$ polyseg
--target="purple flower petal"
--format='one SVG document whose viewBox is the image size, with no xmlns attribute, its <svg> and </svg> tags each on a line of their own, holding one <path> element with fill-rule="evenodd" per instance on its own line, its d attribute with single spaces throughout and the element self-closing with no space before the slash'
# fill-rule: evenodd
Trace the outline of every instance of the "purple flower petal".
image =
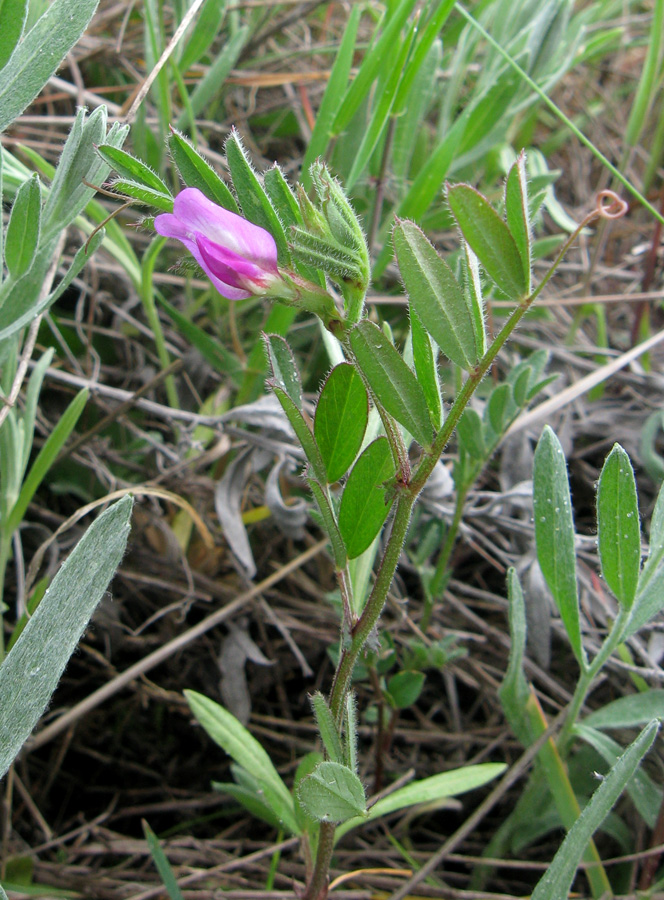
<svg viewBox="0 0 664 900">
<path fill-rule="evenodd" d="M 237 282 L 239 286 L 247 279 L 261 284 L 272 277 L 272 273 L 266 273 L 264 269 L 253 262 L 216 243 L 209 240 L 201 234 L 196 234 L 196 241 L 199 250 L 208 268 L 220 278 L 230 284 Z"/>
<path fill-rule="evenodd" d="M 161 214 L 155 218 L 154 223 L 155 230 L 161 235 L 179 240 L 194 257 L 206 274 L 216 289 L 221 295 L 230 300 L 245 299 L 252 295 L 249 291 L 236 287 L 237 280 L 234 276 L 230 284 L 225 281 L 208 266 L 201 253 L 194 236 L 190 236 L 185 227 L 175 215 L 169 214 Z"/>
<path fill-rule="evenodd" d="M 224 280 L 208 266 L 197 245 L 191 252 L 218 292 L 225 298 L 233 301 L 245 299 L 253 295 L 251 291 L 236 286 L 237 277 L 233 277 L 233 283 L 230 284 Z"/>
<path fill-rule="evenodd" d="M 194 253 L 196 249 L 196 245 L 195 236 L 189 234 L 185 228 L 175 215 L 166 213 L 157 216 L 154 220 L 154 228 L 160 235 L 178 240 L 184 244 L 189 252 Z"/>
<path fill-rule="evenodd" d="M 210 201 L 201 191 L 195 188 L 186 188 L 177 195 L 174 202 L 174 215 L 191 237 L 195 233 L 201 234 L 209 240 L 255 262 L 263 268 L 277 274 L 277 248 L 273 237 L 266 230 L 227 210 Z"/>
</svg>

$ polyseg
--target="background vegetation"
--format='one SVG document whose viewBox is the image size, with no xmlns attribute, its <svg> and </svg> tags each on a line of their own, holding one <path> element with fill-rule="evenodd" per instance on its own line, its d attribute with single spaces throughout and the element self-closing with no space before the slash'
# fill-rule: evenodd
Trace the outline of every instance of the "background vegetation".
<svg viewBox="0 0 664 900">
<path fill-rule="evenodd" d="M 554 604 L 537 562 L 532 504 L 533 450 L 546 422 L 555 428 L 568 461 L 574 509 L 580 618 L 584 646 L 595 652 L 616 615 L 605 558 L 599 575 L 594 484 L 615 441 L 634 462 L 644 534 L 661 546 L 661 520 L 649 526 L 664 467 L 660 453 L 662 248 L 660 212 L 664 211 L 663 2 L 485 0 L 476 4 L 398 0 L 362 3 L 183 0 L 101 4 L 59 69 L 25 111 L 10 98 L 39 89 L 40 52 L 50 50 L 46 1 L 29 2 L 25 30 L 42 29 L 16 83 L 0 72 L 5 280 L 0 289 L 0 361 L 5 412 L 0 433 L 0 580 L 9 648 L 87 524 L 82 513 L 131 492 L 135 499 L 128 549 L 113 545 L 120 567 L 35 734 L 3 784 L 1 881 L 10 896 L 144 898 L 162 895 L 254 897 L 291 896 L 304 871 L 295 839 L 254 818 L 228 793 L 212 793 L 211 782 L 231 782 L 227 758 L 193 722 L 184 689 L 222 701 L 261 740 L 287 784 L 317 739 L 308 695 L 329 689 L 339 638 L 340 605 L 330 554 L 300 477 L 302 456 L 264 384 L 268 373 L 261 332 L 288 335 L 309 401 L 319 390 L 335 354 L 315 318 L 255 298 L 229 303 L 146 220 L 195 176 L 225 206 L 231 168 L 236 198 L 245 203 L 238 178 L 244 146 L 272 199 L 284 196 L 283 178 L 311 187 L 310 165 L 322 156 L 345 186 L 366 229 L 372 260 L 371 315 L 403 343 L 410 328 L 390 237 L 396 217 L 417 221 L 455 271 L 462 271 L 456 225 L 443 195 L 446 180 L 470 182 L 501 208 L 505 178 L 524 147 L 533 216 L 535 284 L 604 189 L 615 189 L 630 206 L 625 217 L 586 226 L 493 367 L 416 512 L 379 635 L 356 673 L 360 775 L 371 796 L 392 784 L 484 762 L 508 763 L 510 779 L 368 825 L 338 843 L 332 873 L 355 873 L 334 890 L 340 896 L 516 897 L 532 892 L 570 825 L 549 792 L 556 756 L 533 770 L 511 705 L 522 686 L 514 674 L 519 627 L 508 623 L 507 570 L 515 566 L 525 600 L 528 642 L 523 668 L 532 687 L 529 725 L 540 735 L 574 695 L 580 651 Z M 567 758 L 566 784 L 582 806 L 639 728 L 663 712 L 661 623 L 646 618 L 605 664 Z M 578 875 L 579 893 L 658 896 L 658 848 L 663 842 L 661 762 L 656 746 L 634 788 L 621 799 L 595 838 L 605 880 Z M 487 330 L 498 334 L 511 304 L 495 285 L 487 296 Z M 448 363 L 439 368 L 447 405 L 459 385 L 459 369 Z M 367 587 L 373 556 L 354 560 L 353 582 Z M 0 63 L 5 62 L 18 36 L 0 30 Z M 38 216 L 34 240 L 19 236 L 18 224 Z M 120 145 L 150 168 L 123 168 Z M 211 163 L 202 174 L 194 150 Z"/>
</svg>

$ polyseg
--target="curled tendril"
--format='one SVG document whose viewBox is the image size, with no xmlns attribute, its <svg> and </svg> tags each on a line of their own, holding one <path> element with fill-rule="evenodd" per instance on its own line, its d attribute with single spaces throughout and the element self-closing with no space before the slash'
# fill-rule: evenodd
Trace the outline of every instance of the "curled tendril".
<svg viewBox="0 0 664 900">
<path fill-rule="evenodd" d="M 607 219 L 617 219 L 623 217 L 628 211 L 629 207 L 627 203 L 613 191 L 608 189 L 599 192 L 596 198 L 596 207 L 594 214 L 599 217 Z"/>
</svg>

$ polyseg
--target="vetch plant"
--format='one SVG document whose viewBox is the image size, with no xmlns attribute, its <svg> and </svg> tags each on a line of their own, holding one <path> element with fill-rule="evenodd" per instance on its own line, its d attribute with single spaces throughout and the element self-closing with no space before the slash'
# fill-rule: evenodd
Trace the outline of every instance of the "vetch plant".
<svg viewBox="0 0 664 900">
<path fill-rule="evenodd" d="M 341 186 L 320 161 L 311 166 L 312 199 L 300 185 L 293 192 L 277 167 L 258 177 L 234 132 L 225 146 L 235 197 L 185 139 L 174 136 L 174 158 L 186 187 L 175 199 L 163 193 L 155 228 L 183 242 L 224 297 L 269 296 L 319 315 L 338 361 L 326 377 L 311 419 L 305 407 L 299 370 L 285 337 L 268 333 L 264 338 L 270 385 L 306 457 L 305 477 L 317 509 L 318 520 L 328 537 L 341 600 L 340 650 L 330 691 L 311 697 L 324 754 L 306 756 L 296 773 L 294 790 L 287 788 L 264 749 L 230 713 L 214 701 L 190 690 L 186 695 L 195 717 L 232 758 L 235 783 L 219 785 L 257 816 L 300 838 L 308 875 L 300 893 L 304 900 L 325 899 L 335 843 L 346 831 L 390 811 L 467 790 L 497 776 L 502 765 L 471 766 L 408 785 L 370 806 L 356 767 L 356 709 L 351 684 L 354 668 L 374 635 L 407 538 L 415 506 L 458 425 L 471 471 L 488 458 L 502 429 L 539 389 L 544 361 L 538 358 L 495 391 L 486 421 L 478 428 L 467 405 L 504 345 L 556 269 L 576 230 L 538 286 L 532 287 L 530 200 L 523 154 L 507 174 L 502 215 L 473 187 L 461 183 L 447 187 L 447 204 L 463 238 L 460 268 L 455 272 L 412 221 L 398 220 L 391 235 L 408 303 L 412 334 L 403 350 L 395 344 L 391 332 L 366 316 L 365 301 L 370 279 L 369 250 L 361 225 Z M 122 191 L 145 203 L 152 175 L 128 153 L 99 149 L 124 174 Z M 495 338 L 489 342 L 484 325 L 484 296 L 489 291 L 514 301 L 513 311 Z M 439 356 L 457 369 L 459 389 L 450 409 L 444 410 L 439 374 Z M 600 217 L 622 215 L 625 207 L 608 191 L 579 229 Z M 388 521 L 380 553 L 377 539 Z M 378 559 L 372 579 L 366 574 Z"/>
</svg>

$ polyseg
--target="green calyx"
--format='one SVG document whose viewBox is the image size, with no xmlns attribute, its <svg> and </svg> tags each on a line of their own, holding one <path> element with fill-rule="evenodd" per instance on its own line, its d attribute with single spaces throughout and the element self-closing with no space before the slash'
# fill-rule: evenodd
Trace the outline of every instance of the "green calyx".
<svg viewBox="0 0 664 900">
<path fill-rule="evenodd" d="M 291 305 L 315 315 L 321 319 L 328 330 L 333 322 L 340 322 L 342 318 L 334 302 L 333 298 L 326 290 L 291 271 L 280 270 L 282 288 L 278 296 L 279 300 L 287 305 Z"/>
</svg>

